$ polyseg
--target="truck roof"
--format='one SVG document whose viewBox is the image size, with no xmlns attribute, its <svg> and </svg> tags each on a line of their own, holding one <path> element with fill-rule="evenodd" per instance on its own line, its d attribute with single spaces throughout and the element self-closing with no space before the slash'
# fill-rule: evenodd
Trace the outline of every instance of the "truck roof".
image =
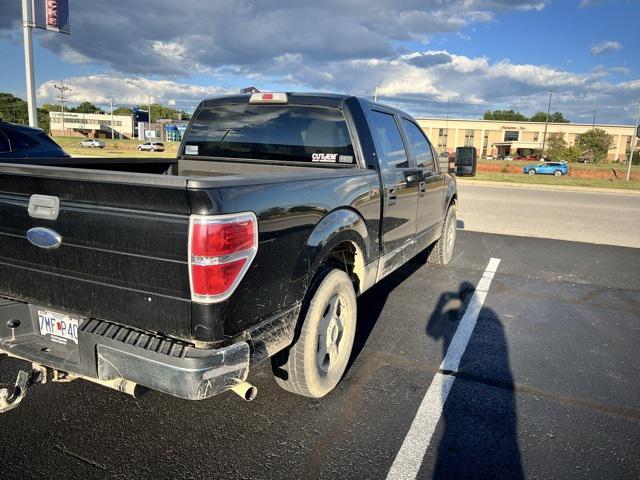
<svg viewBox="0 0 640 480">
<path fill-rule="evenodd" d="M 311 92 L 307 93 L 286 92 L 288 99 L 288 104 L 301 105 L 321 105 L 337 107 L 346 99 L 352 97 L 352 95 L 324 93 L 315 93 Z M 220 96 L 210 97 L 206 99 L 201 103 L 200 107 L 207 107 L 224 104 L 243 103 L 248 103 L 252 94 L 233 94 Z"/>
<path fill-rule="evenodd" d="M 318 105 L 330 107 L 340 107 L 344 100 L 351 98 L 356 98 L 362 103 L 367 103 L 381 106 L 387 109 L 406 115 L 406 113 L 396 108 L 378 102 L 374 102 L 364 97 L 357 97 L 353 95 L 319 92 L 286 92 L 288 99 L 287 105 Z M 198 108 L 211 107 L 218 105 L 242 103 L 248 103 L 252 94 L 233 94 L 227 95 L 209 97 L 202 101 Z"/>
</svg>

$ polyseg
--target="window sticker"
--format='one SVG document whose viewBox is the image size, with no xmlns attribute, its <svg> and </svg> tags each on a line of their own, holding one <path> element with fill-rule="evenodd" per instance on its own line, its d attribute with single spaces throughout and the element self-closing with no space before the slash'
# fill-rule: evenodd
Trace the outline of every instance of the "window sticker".
<svg viewBox="0 0 640 480">
<path fill-rule="evenodd" d="M 327 153 L 315 153 L 313 154 L 312 155 L 312 161 L 317 162 L 329 163 L 336 162 L 338 159 L 338 154 Z"/>
<path fill-rule="evenodd" d="M 199 151 L 199 149 L 197 145 L 186 145 L 185 150 L 185 154 L 190 155 L 198 155 Z"/>
<path fill-rule="evenodd" d="M 353 163 L 353 156 L 349 155 L 339 155 L 338 160 L 339 163 Z"/>
</svg>

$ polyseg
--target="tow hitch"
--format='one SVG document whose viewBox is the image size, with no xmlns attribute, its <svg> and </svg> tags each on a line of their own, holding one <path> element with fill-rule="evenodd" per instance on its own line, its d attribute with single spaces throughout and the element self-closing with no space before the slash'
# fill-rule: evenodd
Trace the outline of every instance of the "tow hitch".
<svg viewBox="0 0 640 480">
<path fill-rule="evenodd" d="M 47 377 L 46 368 L 38 365 L 33 365 L 33 369 L 29 372 L 22 370 L 19 371 L 14 387 L 4 388 L 0 389 L 0 413 L 5 413 L 17 407 L 25 397 L 30 386 L 40 383 L 46 383 Z"/>
</svg>

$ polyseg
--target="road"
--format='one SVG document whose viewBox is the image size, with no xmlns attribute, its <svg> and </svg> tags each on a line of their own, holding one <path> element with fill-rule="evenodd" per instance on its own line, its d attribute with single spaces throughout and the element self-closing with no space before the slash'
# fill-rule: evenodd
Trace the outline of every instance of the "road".
<svg viewBox="0 0 640 480">
<path fill-rule="evenodd" d="M 497 184 L 493 186 L 473 184 L 469 181 L 460 181 L 460 198 L 459 217 L 464 223 L 464 229 L 474 231 L 543 238 L 547 238 L 634 247 L 640 247 L 640 195 L 595 192 L 513 187 Z"/>
<path fill-rule="evenodd" d="M 461 231 L 453 261 L 448 267 L 431 266 L 418 256 L 360 298 L 357 342 L 351 367 L 338 388 L 323 400 L 313 400 L 292 395 L 276 387 L 268 364 L 261 364 L 249 378 L 260 389 L 256 401 L 247 404 L 230 392 L 203 402 L 187 402 L 153 392 L 137 400 L 88 382 L 36 386 L 20 408 L 1 416 L 2 479 L 25 478 L 141 479 L 146 478 L 385 479 L 393 466 L 417 468 L 417 478 L 542 478 L 619 479 L 640 477 L 640 361 L 640 249 Z M 487 294 L 458 366 L 440 370 L 443 357 L 448 355 L 476 291 Z M 478 286 L 492 258 L 501 259 L 489 286 Z M 2 380 L 8 380 L 20 362 L 1 358 Z M 413 427 L 415 419 L 433 423 L 433 433 Z M 451 388 L 440 395 L 435 378 L 446 378 Z M 401 448 L 410 431 L 418 435 L 408 450 Z M 435 400 L 421 410 L 424 397 L 435 389 Z"/>
</svg>

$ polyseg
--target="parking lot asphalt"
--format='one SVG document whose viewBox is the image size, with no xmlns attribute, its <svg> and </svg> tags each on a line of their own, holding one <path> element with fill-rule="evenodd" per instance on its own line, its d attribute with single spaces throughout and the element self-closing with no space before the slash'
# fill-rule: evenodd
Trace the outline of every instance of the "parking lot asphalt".
<svg viewBox="0 0 640 480">
<path fill-rule="evenodd" d="M 320 401 L 298 397 L 277 388 L 268 364 L 258 366 L 249 377 L 259 390 L 257 399 L 248 404 L 229 392 L 204 402 L 189 402 L 152 392 L 138 399 L 83 381 L 36 386 L 18 409 L 1 416 L 2 478 L 386 478 L 435 375 L 451 375 L 454 380 L 417 473 L 418 478 L 640 478 L 640 361 L 640 249 L 460 231 L 453 263 L 446 267 L 429 266 L 420 255 L 359 298 L 359 328 L 352 366 L 336 390 Z M 456 372 L 438 370 L 490 258 L 501 259 Z M 7 382 L 22 363 L 0 358 L 0 379 Z"/>
</svg>

